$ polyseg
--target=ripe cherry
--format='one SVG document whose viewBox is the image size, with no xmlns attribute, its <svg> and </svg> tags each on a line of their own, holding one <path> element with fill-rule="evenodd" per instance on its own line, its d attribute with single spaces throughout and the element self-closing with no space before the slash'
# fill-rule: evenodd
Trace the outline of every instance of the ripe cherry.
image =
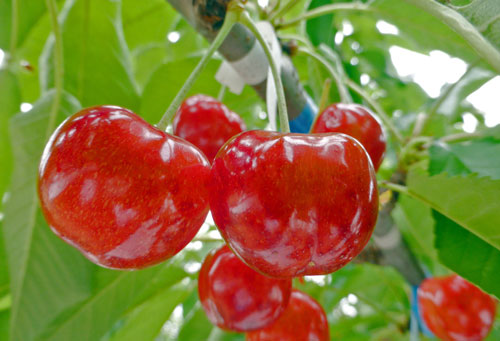
<svg viewBox="0 0 500 341">
<path fill-rule="evenodd" d="M 378 215 L 378 203 L 377 186 L 374 171 L 368 155 L 359 142 L 346 135 L 333 133 L 312 135 L 288 134 L 264 131 L 249 131 L 238 135 L 226 143 L 213 162 L 211 173 L 210 192 L 210 205 L 213 217 L 222 235 L 233 251 L 252 267 L 265 274 L 275 277 L 292 277 L 330 273 L 340 268 L 361 252 L 371 236 Z"/>
<path fill-rule="evenodd" d="M 210 164 L 203 154 L 190 143 L 155 128 L 129 110 L 111 106 L 100 106 L 82 110 L 68 119 L 55 131 L 46 147 L 40 164 L 38 190 L 43 212 L 52 230 L 65 241 L 79 249 L 90 260 L 105 267 L 120 269 L 137 269 L 158 263 L 176 254 L 192 239 L 202 224 L 208 212 L 207 186 Z"/>
<path fill-rule="evenodd" d="M 199 275 L 198 284 L 199 298 L 208 317 L 211 322 L 224 329 L 242 332 L 264 328 L 275 322 L 287 306 L 291 291 L 291 280 L 270 278 L 255 271 L 243 263 L 228 247 L 225 246 L 211 253 L 205 259 Z"/>
<path fill-rule="evenodd" d="M 462 340 L 479 341 L 486 337 L 491 329 L 495 318 L 496 306 L 496 301 L 490 296 L 469 282 L 457 275 L 450 275 L 450 276 L 430 278 L 425 280 L 420 286 L 418 290 L 418 302 L 421 314 L 428 328 L 439 338 L 445 340 Z"/>
<path fill-rule="evenodd" d="M 293 290 L 288 306 L 284 312 L 276 322 L 267 328 L 247 333 L 246 338 L 247 341 L 274 341 L 278 340 L 283 341 L 308 340 L 323 341 L 330 340 L 329 335 L 329 328 L 326 315 L 320 304 L 312 298 L 306 294 L 297 290 Z"/>
<path fill-rule="evenodd" d="M 333 104 L 328 107 L 318 116 L 311 129 L 311 133 L 321 133 L 332 132 L 343 133 L 353 137 L 359 141 L 364 146 L 370 157 L 376 172 L 382 162 L 386 148 L 386 139 L 381 124 L 374 114 L 367 108 L 357 104 Z"/>
<path fill-rule="evenodd" d="M 174 134 L 189 141 L 202 150 L 211 162 L 224 143 L 233 136 L 245 130 L 246 127 L 242 119 L 235 113 L 229 110 L 226 106 L 210 96 L 202 95 L 195 95 L 185 100 L 177 112 L 173 124 Z"/>
</svg>

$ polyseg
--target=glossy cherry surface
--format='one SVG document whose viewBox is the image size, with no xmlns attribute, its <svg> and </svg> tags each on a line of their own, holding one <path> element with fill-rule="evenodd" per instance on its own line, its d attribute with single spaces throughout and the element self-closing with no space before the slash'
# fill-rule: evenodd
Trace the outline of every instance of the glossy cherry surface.
<svg viewBox="0 0 500 341">
<path fill-rule="evenodd" d="M 196 95 L 186 99 L 177 112 L 173 124 L 174 134 L 187 140 L 195 145 L 202 150 L 211 162 L 224 143 L 233 136 L 245 130 L 246 126 L 242 119 L 235 113 L 230 110 L 223 104 L 210 96 L 202 95 Z"/>
<path fill-rule="evenodd" d="M 275 277 L 292 277 L 330 273 L 342 267 L 360 252 L 369 240 L 375 224 L 378 212 L 377 186 L 373 168 L 365 149 L 354 139 L 342 134 L 287 134 L 264 131 L 250 131 L 238 135 L 225 144 L 213 162 L 211 173 L 210 192 L 210 205 L 213 217 L 222 235 L 231 248 L 250 266 L 265 274 Z"/>
<path fill-rule="evenodd" d="M 420 286 L 418 290 L 418 301 L 421 314 L 428 328 L 438 337 L 443 340 L 470 341 L 478 341 L 484 339 L 488 334 L 491 329 L 495 318 L 496 308 L 496 301 L 490 296 L 469 282 L 457 275 L 450 275 L 450 276 L 430 278 L 425 280 Z"/>
<path fill-rule="evenodd" d="M 288 306 L 284 312 L 274 324 L 264 329 L 247 333 L 246 338 L 247 341 L 295 341 L 302 340 L 307 341 L 311 340 L 318 341 L 329 341 L 329 328 L 326 315 L 320 304 L 312 298 L 306 294 L 297 290 L 293 290 Z"/>
<path fill-rule="evenodd" d="M 373 113 L 367 108 L 357 104 L 340 104 L 333 104 L 328 107 L 318 116 L 311 129 L 311 133 L 323 133 L 332 132 L 343 133 L 357 139 L 365 148 L 370 156 L 376 172 L 383 160 L 386 148 L 386 138 L 382 127 L 379 121 Z"/>
<path fill-rule="evenodd" d="M 287 306 L 291 291 L 291 280 L 271 278 L 263 275 L 248 267 L 226 246 L 214 252 L 210 253 L 206 258 L 199 274 L 198 285 L 199 298 L 210 321 L 221 328 L 242 332 L 264 328 L 275 322 Z"/>
<path fill-rule="evenodd" d="M 141 268 L 161 262 L 179 252 L 195 235 L 205 219 L 208 212 L 207 184 L 210 168 L 209 162 L 198 149 L 186 141 L 158 130 L 130 111 L 122 108 L 110 106 L 100 106 L 82 110 L 68 119 L 55 131 L 46 147 L 40 164 L 38 190 L 43 212 L 52 230 L 64 240 L 77 248 L 90 260 L 105 267 L 120 269 L 132 269 Z"/>
</svg>

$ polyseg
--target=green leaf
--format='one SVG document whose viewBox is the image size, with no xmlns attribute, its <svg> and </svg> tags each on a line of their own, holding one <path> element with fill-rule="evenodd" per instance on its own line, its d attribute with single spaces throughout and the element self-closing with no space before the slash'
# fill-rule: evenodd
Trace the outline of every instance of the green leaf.
<svg viewBox="0 0 500 341">
<path fill-rule="evenodd" d="M 133 50 L 143 45 L 150 44 L 154 42 L 166 42 L 168 32 L 173 23 L 174 18 L 178 15 L 169 5 L 167 1 L 163 0 L 135 1 L 137 0 L 122 0 L 122 8 L 124 33 L 129 47 Z"/>
<path fill-rule="evenodd" d="M 452 91 L 446 96 L 446 98 L 437 110 L 440 113 L 452 117 L 456 115 L 461 103 L 472 93 L 478 89 L 487 82 L 497 75 L 489 70 L 478 67 L 475 67 L 457 83 L 448 85 L 453 87 Z"/>
<path fill-rule="evenodd" d="M 468 5 L 458 8 L 457 11 L 459 12 L 473 24 L 477 27 L 480 32 L 495 46 L 500 47 L 500 2 L 496 0 L 475 0 Z"/>
<path fill-rule="evenodd" d="M 17 114 L 11 121 L 10 131 L 14 156 L 14 169 L 10 196 L 5 206 L 4 231 L 12 294 L 12 303 L 10 335 L 11 340 L 33 340 L 44 326 L 61 311 L 85 298 L 89 291 L 87 262 L 72 248 L 58 239 L 49 229 L 38 207 L 38 197 L 36 193 L 37 168 L 47 136 L 47 128 L 55 97 L 54 91 L 49 91 L 36 103 L 30 112 Z M 68 94 L 63 94 L 56 112 L 58 122 L 79 109 L 79 103 Z"/>
<path fill-rule="evenodd" d="M 206 315 L 199 302 L 191 310 L 187 315 L 179 332 L 177 341 L 204 340 L 208 339 L 211 332 L 214 327 L 213 326 L 206 316 Z"/>
<path fill-rule="evenodd" d="M 93 340 L 98 339 L 108 332 L 126 313 L 128 309 L 132 309 L 162 290 L 178 282 L 187 275 L 184 271 L 178 271 L 183 257 L 177 257 L 163 264 L 143 270 L 138 271 L 122 272 L 103 269 L 95 267 L 93 280 L 94 288 L 86 300 L 68 309 L 58 316 L 44 332 L 42 339 L 47 340 Z M 86 321 L 83 326 L 82 321 Z"/>
<path fill-rule="evenodd" d="M 5 296 L 10 295 L 9 290 L 10 292 L 9 285 L 10 287 L 9 279 L 8 266 L 5 245 L 3 226 L 3 219 L 0 219 L 0 300 L 2 300 Z M 2 310 L 0 307 L 0 311 Z"/>
<path fill-rule="evenodd" d="M 431 161 L 429 167 L 430 174 L 436 174 L 442 172 L 446 172 L 451 175 L 467 174 L 472 173 L 476 173 L 481 176 L 489 177 L 496 180 L 500 180 L 500 157 L 494 157 L 500 154 L 500 141 L 492 138 L 482 140 L 450 145 L 444 144 L 435 144 L 430 149 L 430 153 Z"/>
<path fill-rule="evenodd" d="M 156 70 L 145 87 L 142 102 L 140 113 L 147 121 L 153 124 L 158 122 L 175 96 L 199 61 L 198 57 L 165 63 Z M 220 63 L 212 59 L 201 74 L 187 96 L 189 96 L 200 93 L 216 97 L 221 86 L 214 78 L 215 73 Z"/>
<path fill-rule="evenodd" d="M 494 294 L 498 299 L 500 296 L 500 288 L 498 284 L 500 281 L 500 251 L 436 211 L 434 211 L 433 215 L 436 222 L 436 247 L 439 251 L 439 257 L 442 262 L 451 269 L 463 277 L 474 283 L 487 292 Z"/>
<path fill-rule="evenodd" d="M 21 94 L 16 76 L 10 71 L 6 69 L 0 69 L 0 152 L 0 180 L 0 213 L 2 208 L 2 201 L 3 195 L 7 187 L 10 177 L 12 169 L 12 156 L 10 142 L 8 136 L 8 123 L 10 118 L 19 111 L 21 102 Z"/>
<path fill-rule="evenodd" d="M 17 39 L 16 46 L 22 45 L 25 39 L 36 24 L 46 11 L 45 0 L 18 0 L 14 2 L 10 0 L 0 0 L 0 49 L 9 50 L 11 37 L 12 25 L 12 7 L 13 3 L 17 3 Z"/>
<path fill-rule="evenodd" d="M 374 0 L 373 7 L 380 16 L 389 22 L 395 24 L 400 29 L 403 36 L 417 47 L 421 52 L 426 53 L 438 49 L 468 61 L 473 62 L 477 60 L 478 56 L 463 37 L 456 33 L 447 25 L 421 9 L 404 1 L 394 0 Z"/>
<path fill-rule="evenodd" d="M 111 340 L 121 341 L 124 340 L 153 340 L 159 333 L 163 325 L 178 304 L 182 303 L 189 295 L 195 287 L 194 283 L 186 282 L 161 291 L 155 296 L 140 305 L 131 312 L 126 318 L 117 333 L 112 336 Z"/>
<path fill-rule="evenodd" d="M 467 229 L 498 249 L 500 249 L 500 235 L 498 232 L 498 228 L 500 221 L 500 202 L 498 198 L 500 191 L 500 181 L 487 178 L 481 178 L 476 175 L 460 176 L 456 176 L 450 177 L 445 174 L 441 174 L 434 176 L 430 176 L 419 169 L 413 169 L 408 176 L 408 186 L 410 193 L 426 203 L 434 209 L 457 223 Z"/>
<path fill-rule="evenodd" d="M 139 97 L 133 77 L 132 68 L 129 54 L 122 29 L 121 14 L 121 2 L 110 0 L 95 1 L 83 0 L 69 0 L 65 4 L 60 14 L 59 19 L 62 24 L 62 29 L 64 61 L 64 88 L 78 98 L 84 107 L 95 105 L 109 104 L 122 106 L 135 111 L 139 109 Z M 54 40 L 52 36 L 48 41 L 40 62 L 42 88 L 45 90 L 53 86 L 53 56 Z"/>
<path fill-rule="evenodd" d="M 393 210 L 392 215 L 405 240 L 409 245 L 412 251 L 427 268 L 430 271 L 435 275 L 442 273 L 443 271 L 438 261 L 438 255 L 434 245 L 434 221 L 432 217 L 432 210 L 427 206 L 421 202 L 404 195 L 399 195 L 397 206 Z"/>
</svg>

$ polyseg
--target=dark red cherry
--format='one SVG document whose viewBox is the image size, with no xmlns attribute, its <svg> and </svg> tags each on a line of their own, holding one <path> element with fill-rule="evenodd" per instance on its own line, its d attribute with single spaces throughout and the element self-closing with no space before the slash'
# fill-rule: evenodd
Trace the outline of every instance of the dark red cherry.
<svg viewBox="0 0 500 341">
<path fill-rule="evenodd" d="M 247 341 L 295 341 L 302 340 L 307 341 L 311 340 L 318 341 L 326 341 L 330 340 L 328 323 L 326 315 L 320 304 L 312 298 L 306 294 L 297 290 L 293 290 L 288 306 L 284 312 L 276 322 L 267 328 L 247 333 L 246 338 Z"/>
<path fill-rule="evenodd" d="M 84 255 L 96 264 L 115 269 L 137 269 L 158 263 L 176 254 L 194 237 L 208 213 L 207 184 L 210 164 L 203 154 L 190 143 L 155 128 L 129 110 L 111 106 L 99 106 L 82 110 L 68 119 L 55 131 L 46 147 L 40 164 L 38 190 L 43 212 L 52 230 L 65 241 L 79 249 Z"/>
<path fill-rule="evenodd" d="M 376 222 L 378 211 L 377 185 L 373 167 L 366 152 L 359 142 L 347 135 L 331 133 L 310 135 L 298 134 L 287 134 L 264 131 L 250 131 L 239 134 L 224 145 L 213 162 L 211 173 L 210 192 L 210 205 L 213 217 L 222 235 L 233 251 L 252 267 L 265 274 L 275 277 L 292 277 L 330 273 L 342 267 L 358 254 L 368 242 Z"/>
<path fill-rule="evenodd" d="M 275 322 L 287 306 L 291 291 L 291 280 L 270 278 L 255 271 L 243 263 L 228 247 L 224 246 L 215 252 L 210 253 L 206 258 L 199 274 L 198 285 L 199 298 L 210 321 L 221 328 L 241 332 L 264 328 Z"/>
<path fill-rule="evenodd" d="M 457 275 L 449 275 L 451 276 L 429 278 L 423 281 L 418 290 L 418 303 L 421 314 L 428 328 L 439 338 L 443 340 L 464 341 L 462 340 L 475 341 L 479 341 L 484 339 L 488 334 L 492 327 L 495 318 L 496 310 L 496 300 L 469 282 Z"/>
<path fill-rule="evenodd" d="M 333 104 L 328 107 L 318 116 L 311 129 L 311 133 L 322 133 L 333 132 L 342 133 L 354 137 L 364 146 L 370 157 L 376 172 L 382 162 L 386 148 L 386 138 L 381 124 L 374 114 L 367 108 L 357 104 L 340 104 Z"/>
<path fill-rule="evenodd" d="M 246 127 L 242 119 L 235 113 L 231 111 L 223 104 L 210 96 L 202 95 L 195 95 L 185 100 L 177 112 L 173 124 L 174 134 L 187 140 L 195 145 L 202 150 L 211 162 L 224 143 L 233 136 L 245 130 Z"/>
</svg>

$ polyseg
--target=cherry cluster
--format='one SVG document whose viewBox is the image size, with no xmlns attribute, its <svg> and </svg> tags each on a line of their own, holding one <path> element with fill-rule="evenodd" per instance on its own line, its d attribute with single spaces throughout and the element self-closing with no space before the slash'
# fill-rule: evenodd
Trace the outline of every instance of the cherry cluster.
<svg viewBox="0 0 500 341">
<path fill-rule="evenodd" d="M 337 270 L 357 256 L 368 242 L 376 223 L 378 211 L 378 193 L 375 173 L 382 161 L 386 146 L 383 128 L 369 109 L 355 104 L 333 104 L 319 115 L 309 134 L 282 133 L 258 130 L 247 131 L 243 120 L 223 104 L 208 96 L 198 95 L 185 100 L 174 119 L 172 135 L 157 129 L 129 110 L 113 106 L 100 106 L 84 109 L 64 121 L 50 138 L 40 162 L 38 190 L 43 213 L 50 227 L 59 237 L 79 250 L 92 262 L 107 268 L 133 270 L 155 265 L 175 255 L 194 238 L 210 210 L 217 226 L 227 245 L 207 255 L 199 275 L 199 297 L 209 319 L 220 328 L 247 333 L 247 340 L 329 340 L 327 316 L 316 300 L 292 288 L 291 278 L 308 275 L 327 274 Z"/>
</svg>

